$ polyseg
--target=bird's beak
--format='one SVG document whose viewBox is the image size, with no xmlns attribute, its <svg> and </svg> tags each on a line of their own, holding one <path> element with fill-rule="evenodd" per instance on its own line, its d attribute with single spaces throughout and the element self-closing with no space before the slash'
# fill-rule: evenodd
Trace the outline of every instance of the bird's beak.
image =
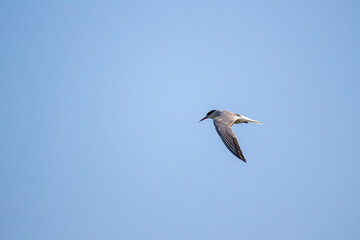
<svg viewBox="0 0 360 240">
<path fill-rule="evenodd" d="M 207 117 L 203 117 L 205 118 L 202 118 L 199 122 L 203 121 L 203 120 L 207 119 Z"/>
</svg>

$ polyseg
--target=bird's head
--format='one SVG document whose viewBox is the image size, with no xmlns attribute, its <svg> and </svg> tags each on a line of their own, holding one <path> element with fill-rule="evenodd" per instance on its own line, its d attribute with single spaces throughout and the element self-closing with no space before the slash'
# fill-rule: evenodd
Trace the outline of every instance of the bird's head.
<svg viewBox="0 0 360 240">
<path fill-rule="evenodd" d="M 219 116 L 219 112 L 216 110 L 212 110 L 208 112 L 205 117 L 200 120 L 200 122 L 208 118 L 213 119 L 218 116 Z"/>
</svg>

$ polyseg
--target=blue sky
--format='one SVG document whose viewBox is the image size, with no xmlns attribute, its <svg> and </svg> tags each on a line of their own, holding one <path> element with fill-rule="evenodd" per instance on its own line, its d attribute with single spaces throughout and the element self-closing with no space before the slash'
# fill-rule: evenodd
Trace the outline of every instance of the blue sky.
<svg viewBox="0 0 360 240">
<path fill-rule="evenodd" d="M 360 239 L 360 234 L 360 155 L 358 150 L 360 145 L 360 47 L 360 4 L 355 1 L 69 1 L 2 1 L 0 9 L 1 52 L 0 77 L 0 160 L 0 239 L 14 240 L 71 239 L 277 239 Z M 244 163 L 232 155 L 221 142 L 210 120 L 197 123 L 211 109 L 229 110 L 261 121 L 264 125 L 244 124 L 233 127 L 248 163 Z"/>
</svg>

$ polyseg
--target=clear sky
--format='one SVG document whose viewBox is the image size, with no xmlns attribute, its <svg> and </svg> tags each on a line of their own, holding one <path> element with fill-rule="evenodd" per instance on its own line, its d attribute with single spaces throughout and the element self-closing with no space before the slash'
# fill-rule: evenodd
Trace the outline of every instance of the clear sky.
<svg viewBox="0 0 360 240">
<path fill-rule="evenodd" d="M 256 240 L 273 239 L 279 240 L 360 239 L 360 3 L 356 1 L 130 1 L 5 1 L 0 3 L 0 133 L 0 239 L 8 240 L 121 239 L 127 240 L 242 239 Z M 263 122 L 263 125 L 243 124 L 233 127 L 248 163 L 243 163 L 229 152 L 218 137 L 211 120 L 197 123 L 211 109 L 229 110 Z"/>
</svg>

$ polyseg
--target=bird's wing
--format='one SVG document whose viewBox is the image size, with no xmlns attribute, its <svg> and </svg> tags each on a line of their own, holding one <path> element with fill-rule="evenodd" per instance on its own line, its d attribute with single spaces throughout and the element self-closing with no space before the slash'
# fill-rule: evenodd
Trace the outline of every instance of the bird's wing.
<svg viewBox="0 0 360 240">
<path fill-rule="evenodd" d="M 237 138 L 231 127 L 234 123 L 230 121 L 230 119 L 224 121 L 224 119 L 220 119 L 218 120 L 214 119 L 214 123 L 216 130 L 224 143 L 231 152 L 240 159 L 245 162 L 246 162 L 246 160 L 242 153 L 242 152 L 238 143 Z"/>
</svg>

